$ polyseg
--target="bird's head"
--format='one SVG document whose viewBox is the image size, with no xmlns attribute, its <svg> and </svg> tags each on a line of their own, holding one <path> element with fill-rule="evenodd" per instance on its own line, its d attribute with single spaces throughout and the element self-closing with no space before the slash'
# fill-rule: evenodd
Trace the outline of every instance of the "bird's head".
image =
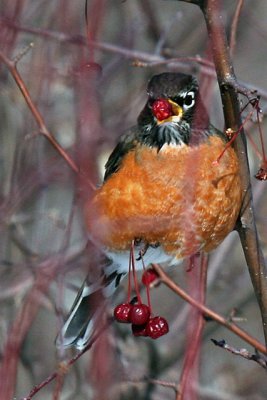
<svg viewBox="0 0 267 400">
<path fill-rule="evenodd" d="M 148 96 L 147 102 L 138 119 L 138 124 L 141 132 L 141 136 L 144 143 L 150 146 L 156 147 L 160 150 L 164 144 L 175 145 L 187 144 L 190 142 L 191 128 L 199 121 L 202 126 L 204 120 L 207 127 L 208 121 L 206 112 L 203 106 L 199 107 L 200 101 L 198 93 L 198 82 L 193 76 L 180 73 L 163 73 L 156 75 L 149 81 L 147 90 Z M 201 118 L 196 118 L 195 112 L 202 112 Z"/>
</svg>

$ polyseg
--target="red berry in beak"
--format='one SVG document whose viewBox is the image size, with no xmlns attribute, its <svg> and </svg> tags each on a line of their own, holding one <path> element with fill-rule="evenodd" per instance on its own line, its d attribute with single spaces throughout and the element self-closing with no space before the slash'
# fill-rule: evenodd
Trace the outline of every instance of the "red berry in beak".
<svg viewBox="0 0 267 400">
<path fill-rule="evenodd" d="M 114 317 L 116 321 L 123 323 L 129 323 L 131 322 L 129 318 L 130 313 L 133 306 L 134 305 L 132 305 L 128 303 L 122 303 L 115 307 L 114 312 Z"/>
<path fill-rule="evenodd" d="M 157 118 L 157 120 L 161 121 L 165 119 L 166 119 L 172 115 L 173 115 L 172 105 L 168 101 L 167 99 L 159 99 L 155 101 L 154 102 L 152 106 L 152 111 L 153 115 Z"/>
<path fill-rule="evenodd" d="M 168 333 L 169 331 L 168 323 L 167 322 L 163 317 L 157 316 L 150 319 L 147 324 L 146 329 L 147 336 L 151 337 L 152 339 L 156 339 Z"/>
<path fill-rule="evenodd" d="M 130 322 L 134 325 L 143 325 L 147 323 L 149 319 L 150 315 L 150 309 L 147 305 L 143 304 L 136 304 L 132 306 L 129 316 Z"/>
<path fill-rule="evenodd" d="M 149 268 L 143 273 L 142 278 L 142 283 L 146 286 L 150 286 L 150 284 L 159 279 L 159 275 L 157 273 L 153 268 Z"/>
</svg>

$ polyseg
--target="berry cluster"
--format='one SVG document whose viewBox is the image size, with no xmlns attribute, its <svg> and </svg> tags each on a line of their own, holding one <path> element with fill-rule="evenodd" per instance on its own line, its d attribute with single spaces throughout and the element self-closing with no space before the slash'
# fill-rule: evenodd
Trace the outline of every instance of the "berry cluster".
<svg viewBox="0 0 267 400">
<path fill-rule="evenodd" d="M 151 312 L 151 308 L 149 290 L 150 287 L 159 281 L 159 277 L 154 269 L 145 270 L 142 277 L 142 283 L 147 287 L 147 292 L 148 306 L 142 302 L 140 294 L 134 266 L 134 257 L 131 257 L 130 262 L 129 270 L 128 297 L 127 302 L 117 305 L 114 310 L 114 319 L 121 323 L 132 323 L 132 332 L 134 336 L 144 336 L 156 339 L 168 333 L 169 329 L 167 321 L 163 317 L 157 316 L 153 316 Z M 131 282 L 131 272 L 132 272 L 137 296 L 130 302 Z M 131 261 L 133 262 L 131 271 Z"/>
<path fill-rule="evenodd" d="M 169 330 L 167 321 L 162 317 L 158 316 L 152 317 L 151 314 L 150 309 L 147 305 L 142 303 L 140 304 L 122 303 L 114 308 L 114 317 L 118 322 L 125 323 L 132 323 L 132 332 L 134 336 L 147 336 L 156 339 L 168 333 Z"/>
<path fill-rule="evenodd" d="M 173 111 L 171 103 L 166 99 L 162 98 L 164 99 L 161 99 L 155 100 L 152 106 L 152 111 L 153 115 L 157 118 L 157 120 L 161 121 L 168 118 L 173 115 Z"/>
</svg>

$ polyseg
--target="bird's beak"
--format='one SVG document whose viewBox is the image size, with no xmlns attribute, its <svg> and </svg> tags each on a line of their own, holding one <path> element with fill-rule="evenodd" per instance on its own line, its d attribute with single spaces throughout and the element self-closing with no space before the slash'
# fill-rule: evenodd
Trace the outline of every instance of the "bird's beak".
<svg viewBox="0 0 267 400">
<path fill-rule="evenodd" d="M 160 124 L 168 122 L 179 122 L 181 119 L 183 114 L 183 110 L 181 106 L 180 106 L 175 102 L 169 99 L 167 99 L 172 108 L 173 115 L 172 115 L 167 118 L 163 120 L 157 120 L 157 123 Z"/>
</svg>

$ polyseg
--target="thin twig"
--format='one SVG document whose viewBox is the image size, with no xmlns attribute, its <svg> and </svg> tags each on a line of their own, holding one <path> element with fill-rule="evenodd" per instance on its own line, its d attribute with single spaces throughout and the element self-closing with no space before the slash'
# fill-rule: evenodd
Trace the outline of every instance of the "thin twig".
<svg viewBox="0 0 267 400">
<path fill-rule="evenodd" d="M 250 353 L 247 349 L 241 348 L 243 349 L 237 349 L 229 345 L 223 340 L 218 341 L 214 339 L 210 339 L 215 345 L 220 347 L 228 351 L 233 354 L 238 355 L 248 360 L 251 360 L 258 363 L 259 365 L 265 369 L 267 369 L 267 358 L 260 355 L 256 353 L 254 354 Z"/>
<path fill-rule="evenodd" d="M 244 0 L 238 0 L 238 4 L 237 4 L 233 19 L 231 29 L 230 42 L 229 40 L 230 46 L 230 56 L 233 57 L 236 45 L 236 40 L 237 28 L 240 17 L 241 12 L 244 2 Z"/>
<path fill-rule="evenodd" d="M 130 380 L 128 376 L 126 378 L 125 376 L 125 381 L 131 383 L 136 384 L 145 383 L 149 383 L 160 386 L 173 389 L 176 394 L 178 392 L 178 388 L 176 383 L 158 379 L 151 378 L 147 376 L 145 376 L 138 378 L 130 378 Z"/>
<path fill-rule="evenodd" d="M 88 344 L 79 352 L 73 357 L 67 361 L 64 362 L 60 364 L 58 370 L 54 372 L 50 375 L 43 381 L 39 384 L 34 387 L 27 396 L 28 397 L 24 397 L 20 400 L 32 400 L 33 397 L 44 387 L 56 379 L 59 379 L 60 385 L 62 381 L 62 375 L 65 375 L 68 371 L 71 366 L 85 353 L 89 350 L 98 339 L 108 328 L 111 324 L 112 323 L 112 319 L 108 319 L 106 323 L 99 327 L 98 331 L 96 332 Z"/>
<path fill-rule="evenodd" d="M 160 63 L 169 64 L 169 59 L 165 57 L 136 50 L 132 50 L 127 48 L 109 43 L 98 41 L 92 41 L 91 44 L 100 50 L 121 55 L 128 59 L 134 60 L 142 66 L 143 61 L 147 67 L 148 66 L 160 65 Z M 81 35 L 72 35 L 56 31 L 47 30 L 39 28 L 31 28 L 19 25 L 8 19 L 0 19 L 1 22 L 12 29 L 39 36 L 48 39 L 83 46 L 87 46 L 87 41 L 85 37 Z M 256 92 L 264 98 L 267 98 L 267 91 L 260 87 L 253 85 L 252 87 L 249 83 L 240 81 L 238 82 L 232 82 L 238 92 L 245 95 L 247 97 Z M 180 60 L 180 63 L 175 67 L 189 70 L 187 62 L 195 61 L 203 66 L 206 60 L 198 57 L 183 57 L 184 61 Z M 203 73 L 204 73 L 210 76 L 215 76 L 214 71 L 214 67 L 212 68 L 207 65 Z M 197 1 L 193 4 L 200 4 Z M 176 59 L 178 57 L 171 57 Z M 179 0 L 182 1 L 186 0 Z"/>
<path fill-rule="evenodd" d="M 71 168 L 75 173 L 79 173 L 79 169 L 78 167 L 71 158 L 66 152 L 60 145 L 49 131 L 46 126 L 43 118 L 41 114 L 35 105 L 25 84 L 17 69 L 16 65 L 17 63 L 8 59 L 0 50 L 0 59 L 7 67 L 9 71 L 13 77 L 23 96 L 27 104 L 27 105 L 35 119 L 39 128 L 40 133 L 49 141 L 56 150 L 64 159 Z"/>
<path fill-rule="evenodd" d="M 133 65 L 139 67 L 155 67 L 179 63 L 184 62 L 188 63 L 189 62 L 195 62 L 199 64 L 214 70 L 214 64 L 207 59 L 205 59 L 199 56 L 192 57 L 188 56 L 189 57 L 178 57 L 165 59 L 161 61 L 142 62 L 137 60 L 133 62 Z"/>
<path fill-rule="evenodd" d="M 193 298 L 189 295 L 170 278 L 168 276 L 159 265 L 153 263 L 153 266 L 160 277 L 162 282 L 174 292 L 182 298 L 187 302 L 198 309 L 205 316 L 215 321 L 226 328 L 234 333 L 241 338 L 246 342 L 255 348 L 260 352 L 267 355 L 267 348 L 261 343 L 257 339 L 253 338 L 250 334 L 243 330 L 233 323 L 229 321 L 209 308 Z"/>
</svg>

